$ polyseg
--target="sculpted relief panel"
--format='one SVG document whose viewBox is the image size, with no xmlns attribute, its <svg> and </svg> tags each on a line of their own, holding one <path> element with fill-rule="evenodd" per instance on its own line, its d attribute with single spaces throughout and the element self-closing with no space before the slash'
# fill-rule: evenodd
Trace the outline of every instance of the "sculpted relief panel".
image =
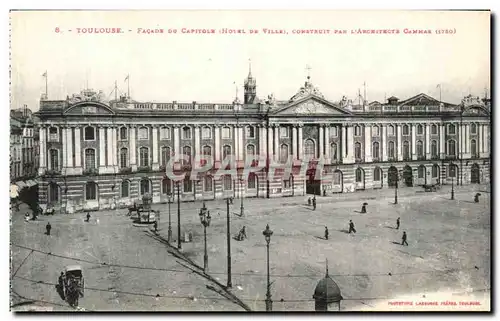
<svg viewBox="0 0 500 321">
<path fill-rule="evenodd" d="M 333 109 L 326 106 L 316 101 L 311 100 L 300 104 L 293 108 L 292 112 L 296 114 L 328 114 L 335 113 Z"/>
</svg>

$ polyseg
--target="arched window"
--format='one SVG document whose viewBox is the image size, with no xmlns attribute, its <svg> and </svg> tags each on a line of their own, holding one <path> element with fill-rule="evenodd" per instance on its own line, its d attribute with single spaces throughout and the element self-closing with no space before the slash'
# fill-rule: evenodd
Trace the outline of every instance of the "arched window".
<svg viewBox="0 0 500 321">
<path fill-rule="evenodd" d="M 315 158 L 316 155 L 315 150 L 315 143 L 313 140 L 309 139 L 307 139 L 304 144 L 304 156 L 307 158 L 311 159 Z"/>
<path fill-rule="evenodd" d="M 97 184 L 94 182 L 87 182 L 85 188 L 85 199 L 88 200 L 97 200 Z"/>
<path fill-rule="evenodd" d="M 404 126 L 403 124 L 402 131 L 403 133 L 402 134 L 406 136 L 409 135 L 409 126 L 405 124 Z"/>
<path fill-rule="evenodd" d="M 249 189 L 255 189 L 256 187 L 256 174 L 252 172 L 249 175 L 247 187 Z"/>
<path fill-rule="evenodd" d="M 50 161 L 49 165 L 51 170 L 59 170 L 59 155 L 58 150 L 54 149 L 50 149 Z M 17 155 L 16 156 L 17 158 Z"/>
<path fill-rule="evenodd" d="M 375 167 L 374 169 L 373 176 L 373 180 L 376 181 L 381 181 L 382 173 L 382 171 L 380 167 Z"/>
<path fill-rule="evenodd" d="M 121 197 L 124 198 L 129 197 L 130 193 L 130 184 L 129 180 L 123 180 L 121 184 Z"/>
<path fill-rule="evenodd" d="M 140 195 L 149 194 L 151 189 L 150 188 L 150 180 L 146 178 L 142 178 L 140 182 Z"/>
<path fill-rule="evenodd" d="M 59 187 L 56 183 L 52 182 L 48 185 L 48 203 L 50 204 L 59 202 Z"/>
<path fill-rule="evenodd" d="M 379 126 L 376 125 L 372 127 L 372 136 L 379 136 L 380 134 L 379 130 Z"/>
<path fill-rule="evenodd" d="M 404 141 L 403 144 L 403 156 L 404 160 L 409 160 L 410 158 L 410 152 L 409 143 L 408 141 Z"/>
<path fill-rule="evenodd" d="M 248 144 L 246 148 L 246 152 L 247 156 L 251 156 L 255 155 L 255 146 L 252 144 Z"/>
<path fill-rule="evenodd" d="M 434 164 L 432 168 L 432 178 L 437 178 L 439 175 L 439 166 L 436 164 Z"/>
<path fill-rule="evenodd" d="M 447 153 L 450 156 L 456 156 L 456 152 L 455 147 L 456 149 L 456 144 L 455 140 L 448 140 L 447 145 L 448 148 Z"/>
<path fill-rule="evenodd" d="M 147 147 L 142 147 L 139 149 L 140 161 L 139 166 L 144 167 L 150 166 L 149 165 L 149 151 Z"/>
<path fill-rule="evenodd" d="M 95 169 L 96 167 L 96 159 L 95 150 L 90 148 L 86 148 L 88 149 L 85 149 L 85 169 Z"/>
<path fill-rule="evenodd" d="M 168 127 L 161 127 L 160 130 L 160 140 L 169 140 L 170 138 L 170 128 Z"/>
<path fill-rule="evenodd" d="M 95 130 L 95 128 L 91 126 L 86 126 L 84 129 L 84 140 L 87 141 L 92 141 L 96 139 Z M 104 139 L 103 137 L 102 139 Z"/>
<path fill-rule="evenodd" d="M 183 155 L 185 155 L 185 159 L 183 160 L 183 164 L 188 165 L 186 164 L 191 164 L 191 147 L 189 146 L 184 146 L 183 149 Z"/>
<path fill-rule="evenodd" d="M 437 158 L 438 156 L 438 151 L 437 142 L 436 140 L 432 140 L 431 143 L 431 158 Z"/>
<path fill-rule="evenodd" d="M 172 193 L 172 182 L 170 178 L 166 177 L 162 179 L 162 194 L 169 195 L 173 194 Z"/>
<path fill-rule="evenodd" d="M 433 135 L 437 135 L 438 133 L 438 129 L 437 125 L 433 124 L 431 126 L 431 134 Z"/>
<path fill-rule="evenodd" d="M 149 130 L 148 128 L 143 126 L 138 129 L 138 139 L 141 140 L 148 140 L 149 138 Z"/>
<path fill-rule="evenodd" d="M 211 137 L 211 133 L 212 131 L 210 127 L 206 126 L 202 128 L 202 139 L 210 139 Z"/>
<path fill-rule="evenodd" d="M 360 160 L 361 158 L 361 144 L 358 142 L 356 142 L 354 148 L 355 146 L 355 151 L 354 149 L 355 155 L 355 159 Z"/>
<path fill-rule="evenodd" d="M 477 157 L 477 149 L 476 140 L 474 139 L 472 139 L 470 143 L 471 156 L 473 157 Z"/>
<path fill-rule="evenodd" d="M 161 149 L 161 165 L 165 167 L 166 167 L 168 163 L 170 160 L 171 156 L 171 152 L 170 147 L 166 146 L 163 146 Z"/>
<path fill-rule="evenodd" d="M 232 150 L 231 146 L 227 145 L 224 145 L 223 148 L 223 159 L 225 159 L 229 156 L 231 155 L 232 151 Z"/>
<path fill-rule="evenodd" d="M 420 124 L 418 124 L 417 127 L 417 135 L 423 135 L 423 126 Z"/>
<path fill-rule="evenodd" d="M 120 151 L 120 168 L 124 168 L 128 166 L 128 149 L 126 148 L 121 148 Z"/>
<path fill-rule="evenodd" d="M 393 141 L 389 141 L 388 146 L 388 157 L 390 158 L 394 158 L 395 152 L 395 143 Z"/>
<path fill-rule="evenodd" d="M 231 137 L 231 128 L 226 126 L 221 129 L 221 135 L 222 139 L 230 139 Z"/>
<path fill-rule="evenodd" d="M 470 133 L 473 134 L 477 134 L 477 127 L 475 123 L 472 123 L 470 126 Z"/>
<path fill-rule="evenodd" d="M 379 144 L 378 142 L 374 142 L 372 145 L 372 155 L 374 159 L 378 159 L 380 156 L 379 148 Z"/>
<path fill-rule="evenodd" d="M 246 129 L 246 137 L 249 138 L 255 138 L 255 128 L 252 126 L 247 126 Z"/>
<path fill-rule="evenodd" d="M 363 180 L 363 170 L 361 168 L 357 168 L 355 174 L 356 178 L 356 182 L 362 182 Z"/>
<path fill-rule="evenodd" d="M 426 169 L 424 165 L 420 165 L 418 168 L 418 178 L 425 178 L 425 173 Z"/>
<path fill-rule="evenodd" d="M 456 128 L 454 124 L 448 124 L 448 134 L 451 135 L 455 135 L 456 133 Z"/>
<path fill-rule="evenodd" d="M 280 162 L 282 163 L 286 163 L 288 159 L 289 154 L 288 145 L 284 144 L 282 144 L 280 148 Z"/>
<path fill-rule="evenodd" d="M 213 190 L 213 180 L 211 176 L 205 176 L 204 179 L 204 191 L 207 192 L 212 192 Z"/>
<path fill-rule="evenodd" d="M 120 130 L 120 140 L 126 141 L 128 138 L 128 131 L 127 127 L 121 127 Z"/>
<path fill-rule="evenodd" d="M 388 128 L 388 135 L 393 136 L 395 135 L 395 127 L 393 125 L 389 125 Z"/>
<path fill-rule="evenodd" d="M 211 146 L 206 145 L 204 146 L 203 147 L 203 155 L 208 156 L 212 156 L 212 150 Z"/>
<path fill-rule="evenodd" d="M 330 156 L 331 154 L 331 159 L 335 161 L 338 160 L 338 148 L 336 143 L 332 143 L 331 145 L 331 149 Z"/>
<path fill-rule="evenodd" d="M 354 126 L 354 136 L 361 136 L 361 127 L 359 125 L 355 125 L 357 126 Z"/>
<path fill-rule="evenodd" d="M 184 126 L 182 129 L 182 138 L 185 139 L 191 139 L 191 128 L 187 126 Z"/>
<path fill-rule="evenodd" d="M 423 157 L 424 155 L 423 142 L 419 140 L 419 141 L 416 142 L 416 147 L 417 157 Z"/>
<path fill-rule="evenodd" d="M 226 191 L 232 190 L 232 180 L 231 175 L 224 175 L 223 178 L 223 189 Z"/>
</svg>

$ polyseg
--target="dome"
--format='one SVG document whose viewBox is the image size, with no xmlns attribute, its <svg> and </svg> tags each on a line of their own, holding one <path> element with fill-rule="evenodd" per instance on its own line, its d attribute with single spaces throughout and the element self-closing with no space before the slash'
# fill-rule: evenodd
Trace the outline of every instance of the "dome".
<svg viewBox="0 0 500 321">
<path fill-rule="evenodd" d="M 316 300 L 326 300 L 327 303 L 338 302 L 343 299 L 340 289 L 334 280 L 327 274 L 322 280 L 320 280 L 316 287 L 313 297 Z"/>
</svg>

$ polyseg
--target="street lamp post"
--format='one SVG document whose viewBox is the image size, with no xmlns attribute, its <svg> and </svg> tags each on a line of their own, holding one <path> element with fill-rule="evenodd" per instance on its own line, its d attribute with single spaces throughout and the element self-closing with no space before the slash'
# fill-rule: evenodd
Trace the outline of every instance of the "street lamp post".
<svg viewBox="0 0 500 321">
<path fill-rule="evenodd" d="M 272 302 L 270 290 L 270 285 L 271 287 L 270 280 L 270 275 L 269 254 L 269 250 L 270 240 L 273 233 L 272 229 L 271 231 L 270 229 L 268 223 L 266 227 L 266 228 L 263 232 L 267 245 L 267 284 L 266 301 L 265 299 L 266 306 L 266 310 L 267 312 L 272 311 Z"/>
<path fill-rule="evenodd" d="M 396 173 L 396 178 L 395 193 L 394 204 L 398 204 L 398 191 L 399 181 L 402 175 L 400 171 Z"/>
<path fill-rule="evenodd" d="M 227 275 L 228 273 L 227 279 L 228 277 L 227 284 L 227 288 L 231 288 L 232 287 L 232 283 L 231 278 L 232 280 L 231 273 L 231 258 L 230 229 L 230 204 L 229 199 L 226 199 L 227 213 Z"/>
<path fill-rule="evenodd" d="M 178 181 L 176 182 L 177 188 L 177 197 L 178 209 L 177 213 L 178 217 L 178 242 L 177 246 L 179 250 L 182 248 L 181 241 L 181 231 L 180 212 L 180 182 Z"/>
<path fill-rule="evenodd" d="M 170 245 L 172 235 L 171 220 L 171 210 L 172 196 L 173 196 L 170 192 L 168 195 L 168 211 L 169 217 L 168 234 L 168 242 Z"/>
<path fill-rule="evenodd" d="M 452 163 L 450 170 L 451 172 L 451 168 L 453 170 L 452 173 L 452 183 L 451 196 L 451 200 L 454 200 L 454 177 L 456 172 L 455 169 L 454 165 Z"/>
<path fill-rule="evenodd" d="M 207 273 L 208 271 L 208 261 L 207 240 L 206 229 L 210 224 L 211 218 L 210 213 L 207 209 L 205 205 L 205 202 L 203 202 L 203 206 L 200 210 L 199 217 L 200 215 L 200 221 L 202 224 L 204 228 L 204 272 Z"/>
</svg>

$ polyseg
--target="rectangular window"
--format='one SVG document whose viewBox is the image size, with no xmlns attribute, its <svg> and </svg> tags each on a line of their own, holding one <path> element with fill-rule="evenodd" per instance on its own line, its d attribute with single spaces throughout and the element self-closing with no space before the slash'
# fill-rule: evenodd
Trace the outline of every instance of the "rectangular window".
<svg viewBox="0 0 500 321">
<path fill-rule="evenodd" d="M 289 127 L 280 127 L 280 137 L 284 138 L 289 137 L 288 128 Z"/>
<path fill-rule="evenodd" d="M 224 139 L 230 139 L 231 137 L 231 129 L 228 127 L 223 127 L 222 130 L 221 135 L 223 140 Z"/>
<path fill-rule="evenodd" d="M 128 133 L 128 129 L 125 127 L 121 127 L 120 130 L 120 140 L 127 140 Z"/>
<path fill-rule="evenodd" d="M 49 142 L 58 142 L 59 140 L 59 136 L 57 127 L 50 127 L 49 130 Z M 18 135 L 16 138 L 17 143 L 18 142 L 20 142 L 20 138 Z"/>
<path fill-rule="evenodd" d="M 166 140 L 170 139 L 170 128 L 166 127 L 161 127 L 160 130 L 160 139 L 162 140 Z"/>
<path fill-rule="evenodd" d="M 203 127 L 202 130 L 202 139 L 210 139 L 211 137 L 211 128 L 207 127 Z"/>
<path fill-rule="evenodd" d="M 138 139 L 141 140 L 148 140 L 149 135 L 148 128 L 144 127 L 140 127 L 138 131 Z"/>
<path fill-rule="evenodd" d="M 255 128 L 252 126 L 247 126 L 246 129 L 246 137 L 249 138 L 255 138 Z"/>
</svg>

